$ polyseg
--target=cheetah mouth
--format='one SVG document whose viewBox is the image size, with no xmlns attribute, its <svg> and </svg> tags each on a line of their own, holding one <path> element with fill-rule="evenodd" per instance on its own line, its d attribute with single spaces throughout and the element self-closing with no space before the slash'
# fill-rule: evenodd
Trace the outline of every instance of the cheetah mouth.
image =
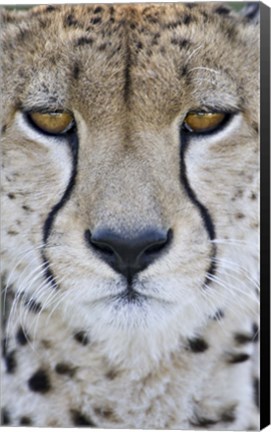
<svg viewBox="0 0 271 432">
<path fill-rule="evenodd" d="M 120 302 L 124 303 L 137 304 L 139 305 L 143 303 L 143 301 L 147 300 L 147 296 L 137 291 L 129 284 L 128 284 L 126 288 L 126 289 L 116 296 L 116 299 Z"/>
<path fill-rule="evenodd" d="M 132 305 L 138 306 L 142 306 L 145 304 L 153 302 L 166 305 L 164 304 L 170 305 L 171 302 L 148 291 L 143 285 L 141 286 L 137 284 L 136 285 L 128 283 L 124 289 L 120 292 L 111 296 L 110 295 L 110 300 L 114 302 L 119 306 Z M 145 288 L 145 292 L 140 291 Z"/>
</svg>

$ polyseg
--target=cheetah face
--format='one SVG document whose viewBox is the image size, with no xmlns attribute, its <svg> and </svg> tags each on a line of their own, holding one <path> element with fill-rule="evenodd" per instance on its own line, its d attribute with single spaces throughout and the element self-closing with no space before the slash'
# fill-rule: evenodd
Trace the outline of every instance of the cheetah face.
<svg viewBox="0 0 271 432">
<path fill-rule="evenodd" d="M 257 82 L 258 66 L 257 30 L 232 13 L 226 16 L 215 11 L 216 5 L 211 4 L 188 9 L 186 5 L 151 6 L 151 15 L 141 6 L 103 6 L 100 19 L 89 24 L 88 9 L 80 17 L 78 30 L 68 33 L 68 29 L 82 7 L 61 6 L 51 13 L 43 26 L 34 13 L 28 17 L 32 22 L 31 32 L 25 31 L 23 39 L 19 37 L 20 25 L 11 25 L 12 36 L 18 45 L 12 65 L 5 59 L 3 67 L 7 88 L 4 92 L 5 133 L 3 137 L 4 161 L 6 165 L 4 205 L 6 262 L 21 262 L 22 274 L 19 291 L 41 303 L 44 310 L 62 315 L 66 321 L 102 336 L 119 332 L 159 333 L 190 336 L 205 321 L 234 297 L 229 282 L 221 282 L 222 258 L 240 261 L 240 254 L 223 243 L 227 237 L 241 240 L 250 236 L 254 242 L 258 233 L 250 228 L 257 218 L 257 209 L 238 198 L 238 190 L 248 201 L 257 168 L 257 113 L 255 107 L 257 89 L 247 83 L 252 81 Z M 214 11 L 208 34 L 204 30 L 204 7 Z M 60 15 L 58 33 L 52 26 L 56 10 Z M 248 260 L 255 260 L 255 254 L 247 248 Z M 31 43 L 30 55 L 24 47 Z M 247 207 L 249 215 L 244 215 L 243 205 Z M 250 46 L 249 57 L 243 46 Z M 226 32 L 234 34 L 225 41 Z M 8 44 L 8 30 L 3 42 Z M 52 36 L 47 44 L 47 32 Z M 13 277 L 18 279 L 16 267 Z"/>
</svg>

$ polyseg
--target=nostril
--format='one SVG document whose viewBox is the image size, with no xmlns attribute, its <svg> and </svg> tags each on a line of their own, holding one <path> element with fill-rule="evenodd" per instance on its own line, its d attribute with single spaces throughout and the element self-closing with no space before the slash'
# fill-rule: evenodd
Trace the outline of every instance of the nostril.
<svg viewBox="0 0 271 432">
<path fill-rule="evenodd" d="M 89 247 L 90 245 L 91 247 L 99 252 L 103 252 L 103 253 L 108 255 L 109 256 L 114 256 L 114 252 L 112 248 L 109 246 L 100 242 L 95 241 L 92 237 L 91 231 L 90 230 L 86 230 L 85 233 L 85 238 Z"/>
<path fill-rule="evenodd" d="M 105 254 L 112 256 L 114 255 L 114 251 L 108 246 L 100 244 L 99 245 L 95 244 L 94 240 L 92 243 L 93 250 L 94 249 L 98 251 L 103 252 Z"/>
<path fill-rule="evenodd" d="M 173 233 L 172 234 L 172 229 L 169 229 L 166 238 L 159 241 L 157 241 L 152 245 L 148 247 L 147 248 L 144 252 L 145 255 L 150 255 L 154 254 L 159 253 L 169 245 L 172 239 Z"/>
<path fill-rule="evenodd" d="M 173 236 L 172 229 L 169 229 L 167 233 L 167 234 L 166 238 L 157 241 L 156 239 L 155 243 L 145 249 L 144 254 L 145 255 L 150 255 L 157 254 L 161 252 L 171 243 L 172 237 Z"/>
</svg>

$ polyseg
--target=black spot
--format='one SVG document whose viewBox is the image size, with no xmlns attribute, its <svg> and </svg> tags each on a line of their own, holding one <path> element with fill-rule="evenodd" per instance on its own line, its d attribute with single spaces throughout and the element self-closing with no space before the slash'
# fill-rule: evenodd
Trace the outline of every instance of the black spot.
<svg viewBox="0 0 271 432">
<path fill-rule="evenodd" d="M 218 321 L 224 318 L 225 315 L 223 311 L 219 309 L 218 309 L 214 316 L 212 318 L 213 320 Z"/>
<path fill-rule="evenodd" d="M 257 324 L 255 323 L 253 323 L 252 332 L 252 341 L 256 343 L 257 341 L 258 343 L 259 337 L 259 329 Z"/>
<path fill-rule="evenodd" d="M 9 199 L 15 199 L 16 197 L 14 193 L 8 193 L 7 195 Z"/>
<path fill-rule="evenodd" d="M 108 407 L 96 407 L 95 409 L 94 407 L 95 414 L 100 417 L 107 419 L 108 421 L 115 422 L 119 420 L 116 416 L 112 408 Z"/>
<path fill-rule="evenodd" d="M 168 24 L 163 25 L 163 28 L 168 29 L 174 29 L 182 25 L 184 23 L 180 20 L 178 21 L 172 22 L 166 23 Z"/>
<path fill-rule="evenodd" d="M 25 332 L 22 327 L 20 327 L 16 335 L 16 339 L 19 344 L 23 346 L 27 344 L 28 340 L 29 339 L 27 334 Z"/>
<path fill-rule="evenodd" d="M 99 52 L 100 51 L 104 51 L 106 49 L 107 45 L 107 43 L 104 43 L 102 44 L 98 47 Z"/>
<path fill-rule="evenodd" d="M 256 200 L 257 196 L 255 193 L 252 193 L 250 196 L 251 201 L 252 200 Z"/>
<path fill-rule="evenodd" d="M 34 313 L 39 313 L 42 309 L 42 305 L 38 302 L 37 302 L 33 299 L 32 299 L 25 301 L 25 305 L 29 310 L 30 311 Z"/>
<path fill-rule="evenodd" d="M 92 18 L 90 21 L 90 25 L 91 24 L 95 25 L 100 23 L 101 21 L 101 17 L 94 17 L 96 18 Z"/>
<path fill-rule="evenodd" d="M 58 363 L 55 367 L 55 371 L 60 375 L 67 375 L 71 377 L 74 375 L 75 371 L 75 367 L 67 363 L 63 363 Z"/>
<path fill-rule="evenodd" d="M 145 17 L 145 18 L 149 23 L 154 24 L 158 23 L 159 20 L 157 20 L 159 19 L 151 15 L 149 15 Z"/>
<path fill-rule="evenodd" d="M 17 364 L 15 356 L 15 350 L 12 351 L 6 354 L 5 358 L 6 371 L 7 373 L 12 374 L 15 372 Z"/>
<path fill-rule="evenodd" d="M 78 63 L 75 63 L 73 69 L 73 77 L 74 79 L 78 79 L 80 72 L 80 68 Z"/>
<path fill-rule="evenodd" d="M 259 380 L 258 378 L 254 378 L 253 382 L 254 394 L 254 402 L 257 408 L 259 408 L 260 404 L 259 397 Z"/>
<path fill-rule="evenodd" d="M 252 126 L 254 131 L 258 134 L 259 130 L 258 124 L 255 124 L 255 122 Z"/>
<path fill-rule="evenodd" d="M 158 32 L 154 34 L 153 37 L 152 41 L 152 45 L 158 45 L 159 43 L 158 39 L 161 37 L 160 33 Z"/>
<path fill-rule="evenodd" d="M 137 26 L 133 23 L 130 24 L 130 29 L 134 30 L 136 27 Z"/>
<path fill-rule="evenodd" d="M 234 336 L 234 341 L 235 339 L 236 343 L 241 345 L 244 344 L 252 342 L 252 338 L 251 335 L 239 333 L 236 333 Z"/>
<path fill-rule="evenodd" d="M 3 134 L 6 132 L 7 126 L 8 125 L 3 125 L 1 131 L 2 135 Z"/>
<path fill-rule="evenodd" d="M 220 7 L 216 8 L 214 12 L 221 15 L 228 15 L 230 13 L 230 9 L 229 9 L 224 6 L 218 6 Z"/>
<path fill-rule="evenodd" d="M 207 350 L 208 348 L 208 344 L 203 339 L 199 338 L 195 338 L 193 339 L 189 339 L 189 346 L 191 351 L 195 353 L 201 353 Z"/>
<path fill-rule="evenodd" d="M 185 4 L 187 8 L 191 9 L 195 7 L 196 5 L 197 7 L 197 3 L 187 3 Z"/>
<path fill-rule="evenodd" d="M 171 42 L 173 45 L 177 45 L 180 49 L 182 49 L 190 45 L 191 43 L 188 39 L 180 38 L 173 38 L 172 37 Z"/>
<path fill-rule="evenodd" d="M 245 215 L 243 213 L 239 212 L 235 215 L 237 219 L 241 219 L 245 218 Z"/>
<path fill-rule="evenodd" d="M 89 341 L 87 334 L 83 331 L 80 331 L 75 334 L 74 335 L 74 339 L 78 342 L 85 346 L 86 345 L 90 342 Z"/>
<path fill-rule="evenodd" d="M 8 410 L 5 408 L 4 407 L 1 411 L 1 424 L 4 425 L 9 425 L 10 423 L 10 416 Z"/>
<path fill-rule="evenodd" d="M 141 50 L 143 47 L 142 41 L 141 43 L 140 41 L 136 43 L 136 48 L 139 50 Z"/>
<path fill-rule="evenodd" d="M 240 363 L 247 361 L 250 357 L 250 355 L 246 353 L 242 353 L 238 354 L 232 354 L 228 361 L 229 364 L 233 364 Z"/>
<path fill-rule="evenodd" d="M 110 380 L 113 380 L 119 375 L 117 370 L 112 369 L 108 371 L 105 375 L 106 378 Z"/>
<path fill-rule="evenodd" d="M 28 212 L 32 212 L 33 211 L 29 206 L 25 205 L 24 206 L 23 204 L 22 209 Z"/>
<path fill-rule="evenodd" d="M 93 43 L 93 39 L 90 37 L 83 37 L 85 36 L 78 38 L 75 42 L 75 46 L 92 45 Z"/>
<path fill-rule="evenodd" d="M 31 425 L 32 423 L 31 419 L 29 418 L 31 417 L 25 416 L 24 416 L 20 418 L 20 425 L 25 425 L 23 426 Z"/>
<path fill-rule="evenodd" d="M 183 18 L 183 22 L 186 26 L 187 25 L 191 22 L 192 18 L 190 15 L 185 14 Z"/>
<path fill-rule="evenodd" d="M 17 231 L 13 230 L 9 230 L 8 229 L 7 234 L 12 235 L 18 235 L 19 233 Z"/>
<path fill-rule="evenodd" d="M 94 427 L 96 426 L 94 422 L 89 418 L 88 418 L 77 410 L 71 410 L 70 413 L 71 411 L 72 420 L 75 426 L 90 426 Z"/>
<path fill-rule="evenodd" d="M 183 77 L 187 75 L 188 70 L 187 66 L 183 66 L 181 69 L 181 76 L 183 76 Z"/>
<path fill-rule="evenodd" d="M 97 14 L 103 12 L 103 8 L 99 6 L 95 8 L 93 12 L 95 14 Z"/>
<path fill-rule="evenodd" d="M 234 405 L 224 411 L 221 415 L 221 421 L 226 423 L 230 423 L 235 421 L 236 419 L 235 410 L 236 412 L 236 405 Z"/>
<path fill-rule="evenodd" d="M 52 5 L 48 5 L 45 10 L 45 12 L 52 12 L 56 10 L 56 7 Z"/>
<path fill-rule="evenodd" d="M 69 27 L 74 26 L 78 26 L 78 22 L 74 17 L 72 14 L 70 14 L 66 16 L 64 20 L 64 27 L 69 26 Z"/>
<path fill-rule="evenodd" d="M 28 381 L 28 385 L 30 389 L 34 392 L 41 393 L 43 394 L 48 392 L 51 389 L 50 380 L 47 374 L 43 369 L 38 369 L 40 370 L 36 371 Z"/>
<path fill-rule="evenodd" d="M 196 416 L 195 420 L 189 422 L 193 426 L 199 427 L 203 427 L 208 428 L 210 426 L 215 425 L 218 421 L 216 420 L 204 417 L 202 417 Z"/>
</svg>

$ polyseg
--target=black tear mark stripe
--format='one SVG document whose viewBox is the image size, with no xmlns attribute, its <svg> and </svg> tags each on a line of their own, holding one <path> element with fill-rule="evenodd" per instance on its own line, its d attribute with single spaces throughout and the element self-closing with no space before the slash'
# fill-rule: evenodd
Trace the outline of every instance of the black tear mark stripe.
<svg viewBox="0 0 271 432">
<path fill-rule="evenodd" d="M 205 206 L 199 201 L 195 193 L 191 187 L 187 178 L 186 168 L 185 161 L 185 154 L 188 147 L 188 140 L 185 134 L 181 133 L 181 151 L 180 149 L 181 157 L 181 174 L 180 172 L 181 181 L 190 199 L 198 208 L 206 229 L 208 233 L 210 240 L 214 240 L 216 236 L 215 233 L 215 227 L 209 212 Z"/>
<path fill-rule="evenodd" d="M 210 239 L 212 242 L 216 236 L 214 223 L 208 210 L 199 200 L 196 194 L 191 187 L 187 177 L 186 167 L 185 160 L 185 156 L 189 141 L 187 137 L 184 133 L 180 133 L 180 138 L 181 142 L 180 149 L 180 163 L 181 167 L 180 174 L 180 179 L 183 186 L 189 198 L 192 202 L 198 209 L 200 213 L 203 223 Z M 207 271 L 207 274 L 214 276 L 216 272 L 216 268 L 215 259 L 217 250 L 215 244 L 212 244 L 212 251 L 210 259 L 210 265 Z M 204 287 L 210 283 L 210 279 L 206 277 L 204 284 Z"/>
<path fill-rule="evenodd" d="M 70 179 L 67 187 L 62 197 L 58 203 L 54 205 L 48 215 L 43 227 L 43 242 L 45 246 L 48 239 L 56 216 L 58 212 L 66 203 L 70 197 L 75 184 L 77 172 L 78 156 L 78 140 L 76 131 L 74 131 L 69 134 L 67 134 L 68 142 L 72 158 L 72 170 Z M 50 268 L 50 264 L 48 259 L 46 256 L 44 248 L 41 253 L 43 261 L 46 264 L 45 277 L 49 283 L 54 287 L 52 288 L 58 288 L 53 272 Z"/>
<path fill-rule="evenodd" d="M 78 152 L 78 141 L 77 136 L 75 132 L 68 135 L 68 141 L 71 152 L 72 158 L 72 171 L 69 183 L 61 199 L 57 204 L 53 206 L 44 224 L 43 231 L 43 239 L 44 243 L 46 243 L 50 234 L 53 223 L 55 218 L 58 211 L 63 207 L 70 197 L 73 188 L 75 184 L 75 180 L 77 172 Z"/>
</svg>

